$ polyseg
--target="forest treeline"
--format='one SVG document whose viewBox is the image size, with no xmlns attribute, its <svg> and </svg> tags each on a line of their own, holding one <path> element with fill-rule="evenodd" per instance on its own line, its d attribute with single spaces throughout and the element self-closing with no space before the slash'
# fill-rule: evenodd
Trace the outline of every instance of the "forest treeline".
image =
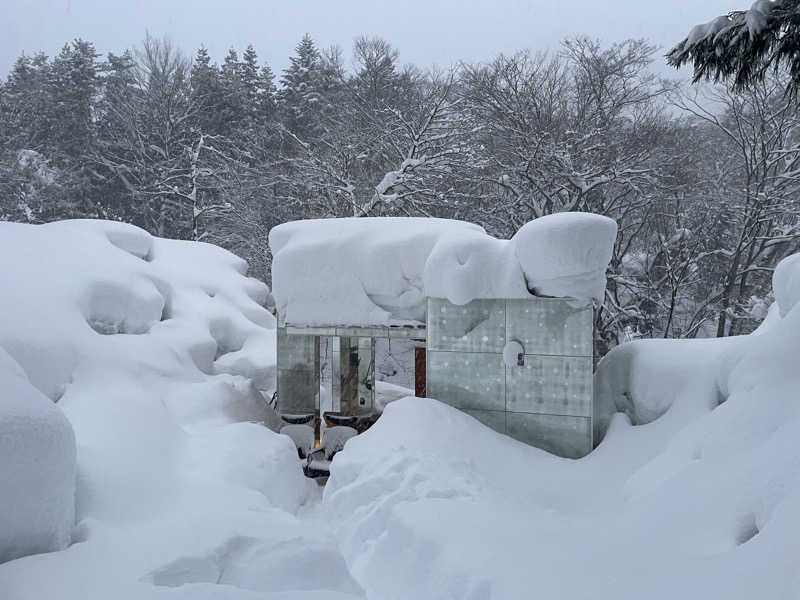
<svg viewBox="0 0 800 600">
<path fill-rule="evenodd" d="M 41 54 L 19 57 L 0 89 L 0 219 L 36 223 L 68 218 L 104 218 L 130 222 L 161 236 L 216 242 L 249 260 L 252 275 L 268 280 L 270 261 L 266 241 L 270 227 L 294 218 L 397 215 L 451 217 L 479 223 L 495 236 L 509 237 L 526 221 L 558 211 L 589 211 L 614 217 L 619 226 L 605 303 L 597 312 L 598 352 L 635 337 L 689 337 L 746 333 L 760 322 L 770 301 L 770 273 L 780 258 L 799 249 L 800 115 L 781 75 L 772 75 L 739 91 L 722 86 L 682 89 L 653 75 L 652 62 L 663 58 L 643 39 L 608 45 L 585 38 L 570 39 L 548 55 L 524 52 L 440 71 L 399 64 L 397 51 L 383 39 L 359 37 L 347 58 L 339 48 L 322 50 L 306 35 L 279 77 L 248 47 L 240 54 L 232 48 L 220 65 L 202 48 L 190 59 L 168 41 L 147 38 L 139 48 L 101 58 L 89 41 L 75 40 L 51 58 Z"/>
</svg>

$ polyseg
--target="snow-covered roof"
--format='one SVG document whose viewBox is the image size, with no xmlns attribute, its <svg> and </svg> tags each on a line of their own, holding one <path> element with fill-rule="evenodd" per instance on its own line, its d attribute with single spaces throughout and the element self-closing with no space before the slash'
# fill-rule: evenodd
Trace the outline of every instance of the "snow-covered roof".
<svg viewBox="0 0 800 600">
<path fill-rule="evenodd" d="M 292 221 L 273 228 L 268 238 L 273 255 L 272 275 L 273 293 L 280 318 L 286 323 L 302 326 L 327 325 L 384 325 L 425 321 L 426 297 L 441 297 L 459 305 L 481 298 L 526 298 L 532 295 L 570 297 L 584 303 L 603 298 L 606 272 L 616 234 L 616 222 L 603 216 L 583 213 L 559 213 L 528 222 L 509 240 L 495 239 L 479 226 L 463 221 L 427 218 L 353 218 Z"/>
</svg>

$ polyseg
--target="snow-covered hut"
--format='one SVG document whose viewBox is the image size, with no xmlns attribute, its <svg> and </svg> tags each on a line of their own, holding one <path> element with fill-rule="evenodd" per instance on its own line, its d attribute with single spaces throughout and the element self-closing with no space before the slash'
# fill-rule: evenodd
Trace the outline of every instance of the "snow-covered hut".
<svg viewBox="0 0 800 600">
<path fill-rule="evenodd" d="M 320 338 L 328 338 L 334 409 L 350 415 L 374 410 L 375 338 L 416 339 L 426 357 L 416 365 L 427 395 L 461 409 L 491 427 L 520 440 L 564 456 L 579 457 L 592 450 L 593 304 L 604 296 L 606 271 L 616 233 L 615 221 L 601 216 L 582 213 L 560 213 L 528 222 L 509 240 L 495 239 L 477 225 L 461 221 L 424 218 L 359 218 L 294 221 L 274 228 L 268 238 L 273 255 L 272 282 L 278 317 L 278 401 L 281 414 L 316 413 L 319 409 Z"/>
</svg>

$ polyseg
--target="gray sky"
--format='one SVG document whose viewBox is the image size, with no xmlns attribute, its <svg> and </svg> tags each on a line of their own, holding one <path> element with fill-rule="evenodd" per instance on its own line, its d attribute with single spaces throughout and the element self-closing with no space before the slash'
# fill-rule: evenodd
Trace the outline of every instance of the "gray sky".
<svg viewBox="0 0 800 600">
<path fill-rule="evenodd" d="M 40 50 L 52 56 L 66 42 L 78 36 L 93 42 L 102 54 L 138 45 L 148 31 L 157 38 L 166 35 L 190 55 L 203 43 L 218 62 L 231 46 L 241 50 L 250 42 L 278 75 L 287 64 L 294 47 L 305 32 L 309 32 L 321 48 L 339 43 L 348 59 L 353 38 L 360 34 L 382 36 L 399 50 L 401 63 L 412 62 L 424 67 L 434 64 L 445 66 L 462 60 L 475 61 L 523 48 L 542 50 L 555 47 L 562 38 L 581 33 L 610 42 L 632 37 L 645 37 L 666 49 L 686 34 L 692 25 L 749 4 L 749 0 L 519 0 L 315 0 L 137 0 L 2 0 L 0 11 L 0 75 L 4 78 L 16 58 L 23 52 L 30 54 Z"/>
</svg>

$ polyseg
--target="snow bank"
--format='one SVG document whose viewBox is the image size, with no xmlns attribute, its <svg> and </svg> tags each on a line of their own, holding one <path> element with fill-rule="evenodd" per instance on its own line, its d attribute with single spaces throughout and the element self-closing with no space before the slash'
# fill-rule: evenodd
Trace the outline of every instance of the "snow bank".
<svg viewBox="0 0 800 600">
<path fill-rule="evenodd" d="M 269 239 L 273 257 L 273 292 L 279 314 L 289 323 L 300 325 L 344 324 L 373 325 L 425 320 L 425 297 L 442 297 L 461 305 L 478 298 L 525 298 L 532 293 L 545 296 L 568 296 L 584 302 L 603 298 L 606 271 L 617 230 L 614 221 L 601 216 L 581 213 L 562 213 L 541 218 L 527 224 L 510 240 L 496 240 L 478 226 L 461 221 L 415 218 L 374 218 L 295 221 L 273 228 Z"/>
<path fill-rule="evenodd" d="M 54 530 L 50 545 L 36 543 L 37 528 L 25 527 L 25 552 L 42 551 L 78 541 L 62 552 L 29 556 L 0 565 L 0 595 L 5 600 L 56 598 L 138 599 L 171 596 L 246 598 L 257 592 L 286 597 L 309 593 L 345 597 L 356 589 L 333 542 L 325 533 L 303 525 L 295 515 L 319 492 L 304 476 L 292 441 L 266 428 L 277 419 L 267 402 L 275 385 L 275 320 L 262 305 L 269 294 L 265 285 L 246 276 L 246 262 L 209 244 L 158 239 L 135 227 L 115 222 L 71 221 L 42 225 L 0 224 L 0 270 L 4 282 L 0 303 L 0 348 L 18 363 L 32 387 L 0 399 L 0 508 L 6 500 L 6 435 L 3 429 L 6 401 L 25 401 L 26 410 L 64 414 L 73 428 L 77 445 L 77 485 L 73 479 L 76 518 Z M 10 468 L 24 468 L 32 485 L 56 472 L 68 471 L 69 451 L 54 458 L 55 447 L 39 444 L 40 455 L 22 456 Z M 321 578 L 306 580 L 287 567 L 265 579 L 257 577 L 258 565 L 272 557 L 286 567 L 299 555 L 298 568 L 307 568 L 313 556 L 331 560 L 333 583 L 320 588 Z M 49 495 L 24 494 L 41 527 L 65 517 L 45 505 Z M 63 494 L 58 485 L 47 485 L 53 497 Z M 191 585 L 192 593 L 171 586 Z M 0 513 L 0 540 L 5 537 Z M 0 365 L 2 383 L 9 379 Z"/>
<path fill-rule="evenodd" d="M 330 522 L 336 523 L 345 557 L 368 596 L 384 598 L 523 598 L 534 588 L 542 597 L 567 598 L 661 599 L 715 597 L 736 599 L 800 597 L 796 566 L 800 550 L 800 377 L 800 310 L 795 304 L 776 322 L 753 335 L 723 340 L 656 340 L 626 344 L 610 353 L 598 366 L 598 387 L 606 402 L 621 412 L 608 417 L 608 433 L 598 448 L 586 458 L 572 461 L 552 456 L 499 435 L 468 416 L 435 400 L 408 398 L 390 403 L 374 427 L 351 441 L 334 460 L 322 503 Z M 785 264 L 776 274 L 776 290 L 786 272 Z"/>
<path fill-rule="evenodd" d="M 0 347 L 0 490 L 0 563 L 28 554 L 60 550 L 70 544 L 75 515 L 76 449 L 72 428 L 60 410 L 29 383 L 22 369 Z"/>
<path fill-rule="evenodd" d="M 773 278 L 773 292 L 781 317 L 785 317 L 800 300 L 800 254 L 794 254 L 783 259 L 776 267 Z"/>
<path fill-rule="evenodd" d="M 663 415 L 679 395 L 688 389 L 695 390 L 714 381 L 714 364 L 726 349 L 739 342 L 741 338 L 709 338 L 692 340 L 670 339 L 656 339 L 638 340 L 615 347 L 599 362 L 594 379 L 595 437 L 601 440 L 614 414 L 618 412 L 626 414 L 631 422 L 636 425 L 649 423 Z M 708 403 L 716 404 L 718 399 L 716 394 L 710 394 Z"/>
</svg>

